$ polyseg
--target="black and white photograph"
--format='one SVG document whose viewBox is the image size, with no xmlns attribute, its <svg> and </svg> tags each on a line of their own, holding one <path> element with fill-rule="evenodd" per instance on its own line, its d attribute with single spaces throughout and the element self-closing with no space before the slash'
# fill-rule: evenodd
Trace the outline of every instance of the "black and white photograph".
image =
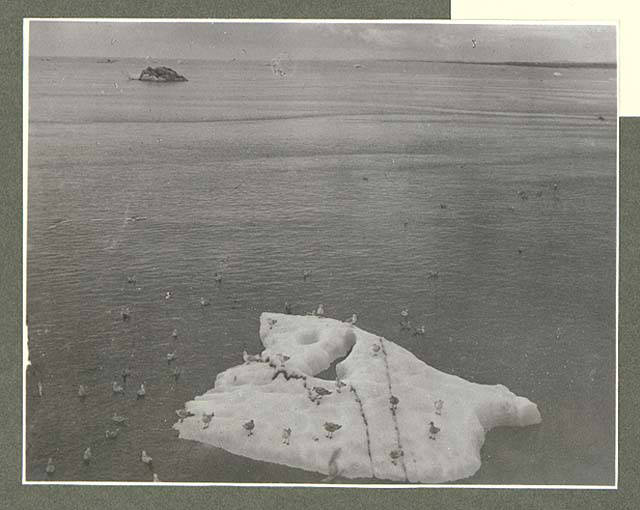
<svg viewBox="0 0 640 510">
<path fill-rule="evenodd" d="M 25 19 L 24 43 L 25 271 L 23 357 L 23 484 L 169 484 L 278 486 L 615 488 L 617 484 L 618 63 L 616 23 L 592 23 L 121 19 Z"/>
</svg>

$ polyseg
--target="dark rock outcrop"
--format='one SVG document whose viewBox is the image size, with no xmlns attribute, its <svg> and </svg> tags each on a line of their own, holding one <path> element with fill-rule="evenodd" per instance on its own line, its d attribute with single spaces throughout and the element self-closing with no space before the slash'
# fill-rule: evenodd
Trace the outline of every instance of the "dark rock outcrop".
<svg viewBox="0 0 640 510">
<path fill-rule="evenodd" d="M 141 72 L 139 79 L 140 81 L 163 82 L 182 82 L 189 81 L 184 76 L 180 75 L 174 70 L 163 66 L 153 68 L 149 66 Z"/>
</svg>

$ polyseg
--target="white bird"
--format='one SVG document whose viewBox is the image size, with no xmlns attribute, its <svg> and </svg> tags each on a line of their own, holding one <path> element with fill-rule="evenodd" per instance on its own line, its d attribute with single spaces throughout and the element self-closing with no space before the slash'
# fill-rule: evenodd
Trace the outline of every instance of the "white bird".
<svg viewBox="0 0 640 510">
<path fill-rule="evenodd" d="M 52 458 L 49 458 L 47 464 L 46 469 L 46 473 L 50 475 L 54 473 L 55 471 L 55 466 L 53 463 L 53 462 Z"/>
<path fill-rule="evenodd" d="M 421 336 L 425 334 L 425 326 L 423 325 L 419 326 L 421 327 L 416 327 L 414 331 L 414 336 Z"/>
<path fill-rule="evenodd" d="M 115 381 L 113 381 L 112 384 L 112 392 L 115 394 L 124 394 L 124 390 L 123 386 L 122 386 Z"/>
<path fill-rule="evenodd" d="M 149 465 L 151 464 L 153 459 L 148 455 L 147 455 L 146 451 L 142 450 L 141 455 L 141 461 L 146 464 Z"/>
<path fill-rule="evenodd" d="M 211 302 L 203 297 L 200 298 L 200 303 L 202 307 L 209 306 Z"/>
<path fill-rule="evenodd" d="M 348 319 L 345 322 L 350 324 L 353 325 L 357 322 L 357 315 L 356 313 L 352 313 L 354 314 Z"/>
<path fill-rule="evenodd" d="M 116 429 L 112 431 L 107 429 L 105 432 L 105 437 L 108 439 L 114 439 L 118 436 L 120 428 L 116 428 Z"/>
<path fill-rule="evenodd" d="M 216 272 L 214 275 L 214 280 L 218 283 L 220 283 L 221 282 L 223 277 L 221 273 Z"/>
<path fill-rule="evenodd" d="M 153 482 L 157 483 L 161 482 L 161 481 L 156 473 L 153 473 Z"/>
<path fill-rule="evenodd" d="M 176 415 L 180 418 L 180 422 L 187 418 L 194 416 L 194 414 L 184 409 L 180 409 L 175 411 Z"/>
<path fill-rule="evenodd" d="M 317 309 L 315 314 L 320 317 L 323 317 L 325 314 L 325 312 L 323 304 L 320 304 Z"/>
<path fill-rule="evenodd" d="M 212 412 L 209 414 L 203 413 L 202 415 L 203 429 L 208 428 L 211 421 L 214 416 L 214 413 Z"/>
<path fill-rule="evenodd" d="M 176 355 L 175 350 L 174 352 L 168 353 L 166 356 L 167 362 L 170 363 L 170 362 L 175 360 L 176 359 Z"/>
<path fill-rule="evenodd" d="M 85 386 L 81 384 L 80 383 L 78 391 L 78 396 L 81 398 L 79 399 L 84 399 L 87 395 L 88 394 Z"/>
<path fill-rule="evenodd" d="M 83 460 L 85 463 L 89 463 L 91 461 L 92 455 L 91 448 L 89 447 L 84 451 L 83 456 Z"/>
<path fill-rule="evenodd" d="M 43 396 L 43 386 L 42 382 L 38 381 L 37 385 L 38 391 L 39 398 Z"/>
<path fill-rule="evenodd" d="M 243 352 L 243 359 L 245 363 L 256 362 L 258 362 L 262 360 L 260 355 L 249 355 L 245 349 Z"/>
<path fill-rule="evenodd" d="M 137 399 L 144 398 L 146 394 L 146 389 L 145 391 L 144 383 L 141 383 L 140 387 L 137 391 Z"/>
<path fill-rule="evenodd" d="M 312 273 L 311 270 L 304 270 L 303 273 L 303 279 L 305 280 L 310 277 Z"/>
<path fill-rule="evenodd" d="M 166 291 L 165 296 L 165 300 L 167 300 L 171 299 L 172 295 L 172 292 L 170 291 Z"/>
<path fill-rule="evenodd" d="M 408 317 L 409 313 L 408 309 L 406 308 L 404 308 L 400 313 L 401 317 L 405 318 L 406 319 Z"/>
<path fill-rule="evenodd" d="M 172 333 L 172 337 L 175 339 L 177 339 L 178 335 L 178 330 L 176 329 L 174 329 Z"/>
</svg>

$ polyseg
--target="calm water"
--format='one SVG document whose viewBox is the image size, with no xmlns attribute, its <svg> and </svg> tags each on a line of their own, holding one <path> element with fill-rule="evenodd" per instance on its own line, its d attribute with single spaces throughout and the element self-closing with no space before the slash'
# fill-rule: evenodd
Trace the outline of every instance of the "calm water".
<svg viewBox="0 0 640 510">
<path fill-rule="evenodd" d="M 357 311 L 360 327 L 391 338 L 437 368 L 479 383 L 500 383 L 538 403 L 544 423 L 524 429 L 496 429 L 487 435 L 481 470 L 466 483 L 606 484 L 614 482 L 616 134 L 615 70 L 570 69 L 390 62 L 343 63 L 282 61 L 287 75 L 279 77 L 264 62 L 162 62 L 188 77 L 190 82 L 160 85 L 127 80 L 148 64 L 140 59 L 101 65 L 94 60 L 32 59 L 30 67 L 28 294 L 31 368 L 27 380 L 27 478 L 44 479 L 47 458 L 53 456 L 59 480 L 151 480 L 151 474 L 138 458 L 143 448 L 154 458 L 155 470 L 164 481 L 319 482 L 321 475 L 244 459 L 206 445 L 177 439 L 171 427 L 184 402 L 212 387 L 216 374 L 241 362 L 241 350 L 259 351 L 258 322 L 260 311 L 281 311 L 286 300 L 302 313 L 324 302 L 329 315 L 342 319 Z M 407 305 L 414 324 L 426 324 L 427 335 L 417 338 L 399 331 L 399 311 Z M 131 420 L 114 442 L 103 437 L 114 411 Z M 132 371 L 124 397 L 113 397 L 110 386 L 125 366 Z M 175 349 L 182 376 L 175 384 L 164 356 Z M 77 398 L 78 383 L 87 385 L 91 393 L 84 403 Z M 82 464 L 82 452 L 90 445 L 95 456 L 90 466 Z M 135 391 L 144 380 L 148 398 L 136 402 Z M 133 319 L 123 324 L 118 311 L 129 305 Z M 225 272 L 220 285 L 212 279 L 216 270 Z M 301 280 L 303 269 L 313 269 L 311 280 Z M 211 307 L 200 307 L 200 296 L 211 300 Z M 43 398 L 37 397 L 37 381 L 43 383 Z M 439 279 L 427 279 L 429 271 L 439 271 Z"/>
</svg>

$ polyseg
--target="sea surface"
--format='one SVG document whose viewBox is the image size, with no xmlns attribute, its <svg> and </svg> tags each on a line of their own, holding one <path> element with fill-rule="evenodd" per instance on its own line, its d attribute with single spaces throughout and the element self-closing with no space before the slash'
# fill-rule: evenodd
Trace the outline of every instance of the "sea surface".
<svg viewBox="0 0 640 510">
<path fill-rule="evenodd" d="M 211 388 L 217 374 L 242 362 L 242 352 L 259 353 L 258 320 L 262 311 L 282 311 L 286 300 L 303 314 L 323 303 L 328 315 L 342 320 L 357 312 L 358 326 L 397 342 L 433 367 L 478 383 L 501 384 L 537 403 L 544 421 L 538 427 L 493 429 L 487 436 L 478 473 L 461 483 L 516 484 L 613 484 L 614 478 L 615 416 L 616 146 L 616 70 L 501 66 L 390 61 L 336 62 L 295 61 L 284 56 L 275 63 L 240 60 L 226 62 L 121 60 L 103 64 L 94 59 L 30 59 L 27 298 L 31 366 L 27 378 L 26 476 L 30 480 L 44 480 L 48 457 L 56 463 L 55 480 L 151 481 L 151 471 L 139 460 L 142 448 L 154 458 L 154 470 L 163 481 L 246 482 L 320 482 L 322 475 L 246 459 L 204 444 L 178 439 L 172 426 L 183 403 Z M 129 80 L 149 65 L 167 65 L 190 79 L 184 83 L 157 84 Z M 426 325 L 424 337 L 400 331 L 400 311 L 407 306 L 413 325 Z M 130 419 L 115 441 L 104 437 L 114 412 Z M 131 371 L 123 396 L 112 396 L 111 385 L 125 367 Z M 88 386 L 89 396 L 82 402 L 77 395 L 79 383 Z M 144 380 L 148 396 L 137 401 L 136 390 Z M 90 445 L 94 459 L 86 466 L 81 455 Z M 169 367 L 165 355 L 175 350 L 177 360 Z M 131 320 L 121 321 L 120 310 L 130 308 Z M 183 371 L 177 383 L 171 375 L 174 365 Z"/>
</svg>

